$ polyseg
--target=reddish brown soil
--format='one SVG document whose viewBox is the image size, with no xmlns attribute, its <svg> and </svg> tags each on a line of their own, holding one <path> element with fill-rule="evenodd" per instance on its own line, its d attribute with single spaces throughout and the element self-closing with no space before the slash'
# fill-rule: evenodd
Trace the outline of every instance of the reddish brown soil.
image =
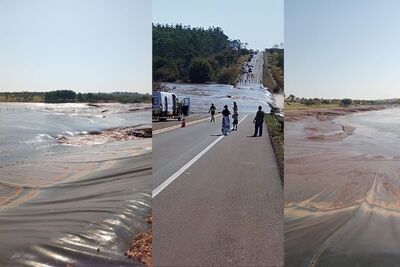
<svg viewBox="0 0 400 267">
<path fill-rule="evenodd" d="M 128 250 L 125 254 L 128 258 L 144 263 L 146 266 L 151 267 L 152 265 L 152 230 L 147 231 L 149 232 L 139 234 L 135 237 L 130 246 Z M 150 224 L 152 223 L 152 216 L 150 216 L 145 220 Z"/>
</svg>

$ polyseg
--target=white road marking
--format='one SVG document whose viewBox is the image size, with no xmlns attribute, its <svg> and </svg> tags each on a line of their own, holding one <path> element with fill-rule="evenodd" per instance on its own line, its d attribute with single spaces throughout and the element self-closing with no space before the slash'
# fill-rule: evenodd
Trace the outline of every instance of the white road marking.
<svg viewBox="0 0 400 267">
<path fill-rule="evenodd" d="M 152 198 L 154 198 L 177 178 L 182 174 L 199 159 L 214 146 L 222 139 L 224 138 L 224 134 L 215 140 L 199 153 L 176 172 L 173 174 L 155 189 L 152 192 Z M 237 123 L 239 124 L 249 115 L 247 114 Z"/>
<path fill-rule="evenodd" d="M 153 131 L 152 134 L 153 135 L 159 134 L 165 132 L 175 129 L 181 128 L 181 125 L 179 124 L 177 125 L 176 125 L 168 127 Z M 210 120 L 210 117 L 207 117 L 205 118 L 193 121 L 187 122 L 186 124 L 187 126 L 191 125 L 204 121 Z M 214 117 L 217 118 L 221 116 L 221 114 L 219 114 Z"/>
</svg>

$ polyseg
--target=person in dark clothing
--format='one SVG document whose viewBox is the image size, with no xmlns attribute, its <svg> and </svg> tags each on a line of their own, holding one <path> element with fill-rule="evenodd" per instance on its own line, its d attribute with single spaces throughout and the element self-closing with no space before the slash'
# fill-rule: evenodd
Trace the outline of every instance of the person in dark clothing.
<svg viewBox="0 0 400 267">
<path fill-rule="evenodd" d="M 211 122 L 215 122 L 215 116 L 214 118 L 215 114 L 216 108 L 212 102 L 210 109 L 209 108 L 209 112 L 211 115 Z"/>
<path fill-rule="evenodd" d="M 236 103 L 237 102 L 233 102 L 233 106 L 234 104 L 233 108 L 233 112 L 236 113 L 238 112 L 238 107 Z"/>
<path fill-rule="evenodd" d="M 237 102 L 232 102 L 234 103 L 233 110 L 234 114 L 232 116 L 233 121 L 232 124 L 233 126 L 232 131 L 237 131 L 238 121 L 238 107 L 236 103 Z"/>
<path fill-rule="evenodd" d="M 262 136 L 262 132 L 264 119 L 265 115 L 264 111 L 262 111 L 262 106 L 259 106 L 255 117 L 253 123 L 255 123 L 255 131 L 253 137 L 256 137 L 258 132 L 259 135 L 257 136 Z"/>
<path fill-rule="evenodd" d="M 233 121 L 232 124 L 233 126 L 232 131 L 237 131 L 238 127 L 238 114 L 237 112 L 233 114 L 232 117 Z"/>
</svg>

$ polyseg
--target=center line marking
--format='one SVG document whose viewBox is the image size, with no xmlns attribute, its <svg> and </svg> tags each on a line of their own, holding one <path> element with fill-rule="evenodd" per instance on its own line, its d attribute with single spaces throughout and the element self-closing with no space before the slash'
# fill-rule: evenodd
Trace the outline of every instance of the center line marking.
<svg viewBox="0 0 400 267">
<path fill-rule="evenodd" d="M 173 174 L 156 188 L 152 192 L 152 198 L 154 198 L 163 190 L 177 178 L 186 170 L 191 166 L 199 159 L 222 139 L 224 138 L 224 135 L 222 135 L 219 137 L 210 144 L 199 153 L 176 172 Z M 247 114 L 237 123 L 239 124 L 249 115 Z"/>
</svg>

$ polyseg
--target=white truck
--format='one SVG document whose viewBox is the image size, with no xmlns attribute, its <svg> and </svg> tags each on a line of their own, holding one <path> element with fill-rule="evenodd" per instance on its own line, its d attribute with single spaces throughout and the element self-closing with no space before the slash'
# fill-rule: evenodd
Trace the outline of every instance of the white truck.
<svg viewBox="0 0 400 267">
<path fill-rule="evenodd" d="M 188 116 L 190 112 L 190 98 L 183 98 L 180 102 L 175 93 L 166 92 L 158 91 L 153 91 L 152 98 L 152 113 L 153 121 L 160 121 L 170 119 L 176 119 L 181 120 L 183 116 Z"/>
</svg>

